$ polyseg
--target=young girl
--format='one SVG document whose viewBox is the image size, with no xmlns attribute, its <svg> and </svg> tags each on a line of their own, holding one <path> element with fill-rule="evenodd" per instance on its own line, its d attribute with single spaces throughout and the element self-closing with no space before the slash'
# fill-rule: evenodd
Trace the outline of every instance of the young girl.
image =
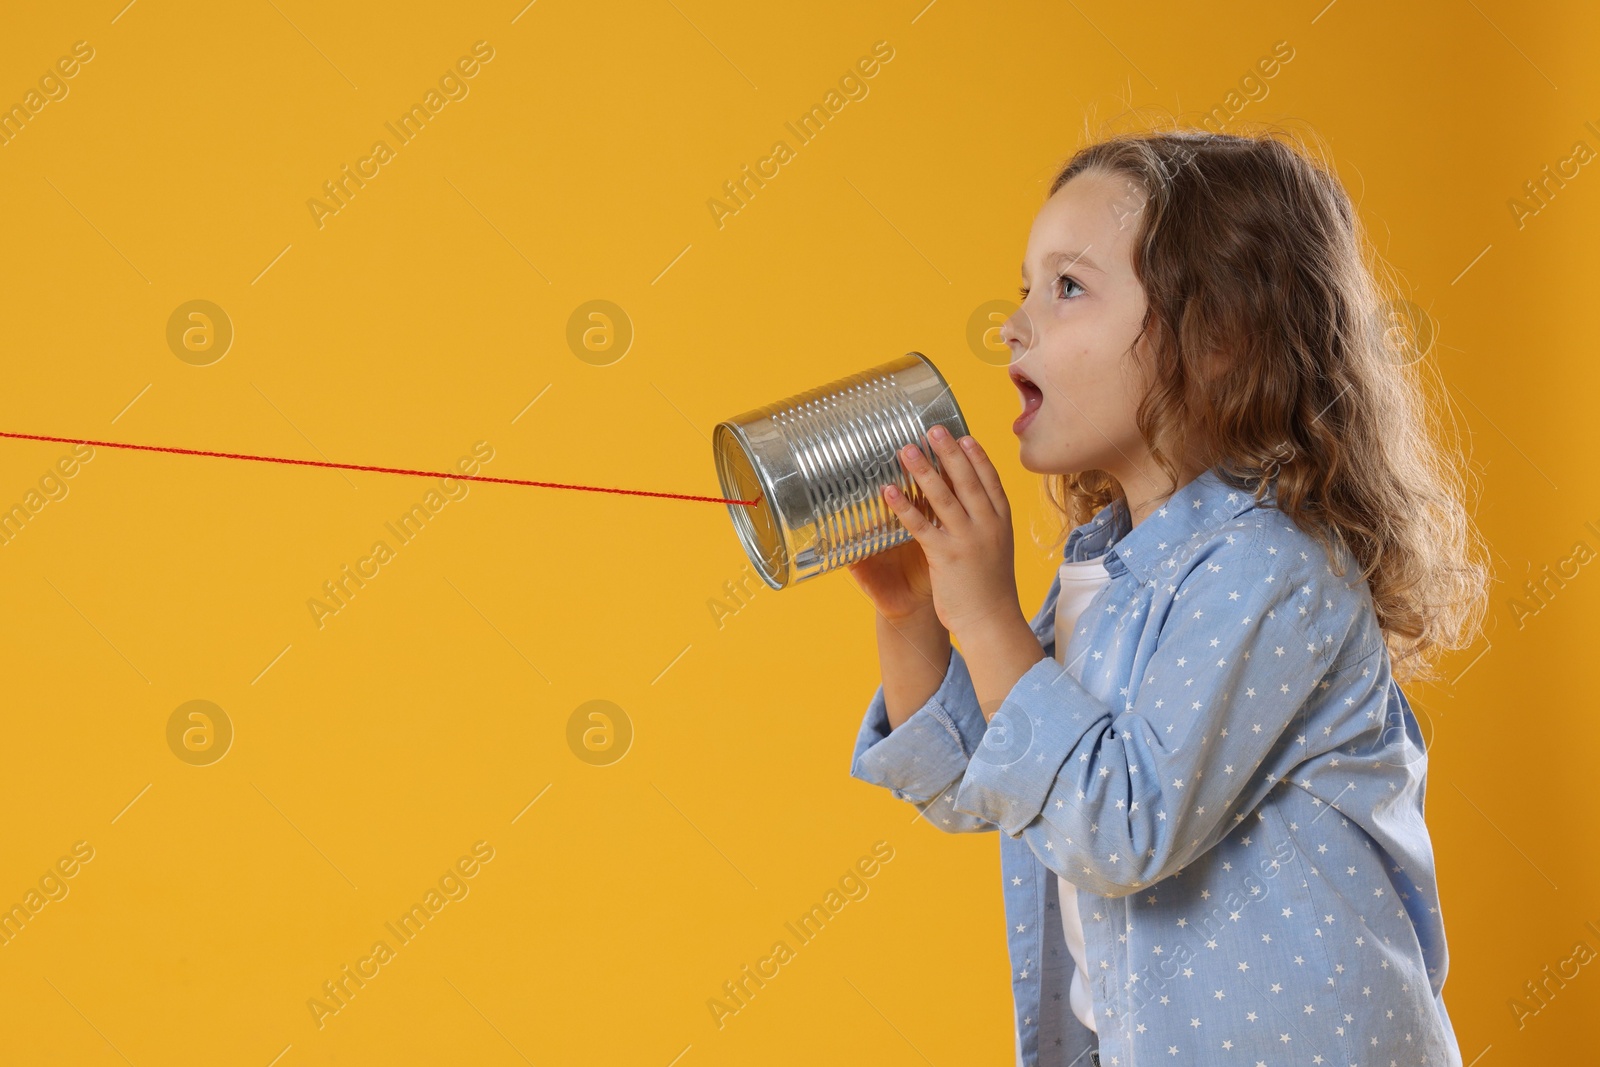
<svg viewBox="0 0 1600 1067">
<path fill-rule="evenodd" d="M 1002 329 L 1023 409 L 1014 426 L 1023 467 L 1043 475 L 1068 524 L 1060 570 L 1031 623 L 1018 605 L 1009 503 L 992 462 L 975 440 L 932 429 L 930 458 L 911 446 L 900 455 L 922 495 L 914 502 L 887 485 L 882 496 L 915 539 L 850 568 L 876 607 L 882 679 L 859 730 L 850 773 L 914 804 L 935 827 L 950 832 L 999 831 L 1019 1065 L 1461 1066 L 1442 993 L 1449 959 L 1423 802 L 1427 762 L 1420 728 L 1398 681 L 1433 676 L 1430 654 L 1470 644 L 1485 608 L 1487 572 L 1450 450 L 1434 443 L 1424 393 L 1377 282 L 1349 198 L 1331 173 L 1285 139 L 1180 130 L 1112 138 L 1079 150 L 1057 176 L 1028 236 L 1022 305 Z"/>
</svg>

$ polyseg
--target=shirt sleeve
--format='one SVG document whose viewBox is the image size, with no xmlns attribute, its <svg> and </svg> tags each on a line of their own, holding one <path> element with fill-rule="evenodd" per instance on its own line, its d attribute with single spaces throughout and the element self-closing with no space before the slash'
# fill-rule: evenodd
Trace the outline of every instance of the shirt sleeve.
<svg viewBox="0 0 1600 1067">
<path fill-rule="evenodd" d="M 1119 709 L 1094 696 L 1052 659 L 1033 665 L 1015 684 L 992 719 L 957 791 L 955 806 L 1024 839 L 1047 868 L 1092 893 L 1122 897 L 1172 874 L 1215 843 L 1247 813 L 1236 811 L 1255 772 L 1278 748 L 1297 763 L 1311 753 L 1293 742 L 1293 730 L 1351 629 L 1357 603 L 1345 576 L 1334 575 L 1320 546 L 1307 537 L 1286 549 L 1260 535 L 1241 544 L 1209 544 L 1191 556 L 1148 656 L 1140 655 L 1142 681 Z M 1133 628 L 1122 639 L 1139 637 Z"/>
<path fill-rule="evenodd" d="M 852 777 L 888 788 L 894 797 L 911 802 L 936 828 L 953 833 L 994 831 L 997 824 L 987 819 L 955 810 L 955 791 L 988 726 L 978 704 L 965 661 L 958 649 L 952 647 L 950 662 L 941 684 L 929 700 L 896 728 L 889 727 L 882 684 L 871 699 L 856 740 L 850 772 Z"/>
</svg>

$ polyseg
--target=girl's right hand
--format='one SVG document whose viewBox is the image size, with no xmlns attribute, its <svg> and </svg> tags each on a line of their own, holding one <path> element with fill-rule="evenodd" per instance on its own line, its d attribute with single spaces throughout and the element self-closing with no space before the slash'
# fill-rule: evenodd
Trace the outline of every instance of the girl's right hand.
<svg viewBox="0 0 1600 1067">
<path fill-rule="evenodd" d="M 921 545 L 913 539 L 902 544 L 852 564 L 847 568 L 858 585 L 873 602 L 878 612 L 892 622 L 934 613 L 934 601 L 927 560 Z"/>
</svg>

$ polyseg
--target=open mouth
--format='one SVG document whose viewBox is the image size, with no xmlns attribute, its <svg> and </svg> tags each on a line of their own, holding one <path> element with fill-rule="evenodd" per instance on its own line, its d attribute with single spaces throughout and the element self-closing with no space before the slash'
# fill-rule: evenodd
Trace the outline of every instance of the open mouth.
<svg viewBox="0 0 1600 1067">
<path fill-rule="evenodd" d="M 1034 414 L 1042 404 L 1043 394 L 1041 387 L 1014 366 L 1008 373 L 1019 392 L 1023 405 L 1021 414 L 1014 424 L 1014 431 L 1020 432 L 1021 428 L 1029 422 Z"/>
</svg>

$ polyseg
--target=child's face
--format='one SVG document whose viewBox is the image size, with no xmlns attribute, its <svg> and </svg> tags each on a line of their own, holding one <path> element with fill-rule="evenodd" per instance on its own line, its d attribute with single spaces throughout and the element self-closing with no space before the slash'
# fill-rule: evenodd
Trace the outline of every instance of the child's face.
<svg viewBox="0 0 1600 1067">
<path fill-rule="evenodd" d="M 1031 228 L 1022 274 L 1027 297 L 1002 329 L 1001 337 L 1011 349 L 1010 371 L 1024 402 L 1017 426 L 1022 467 L 1040 474 L 1062 474 L 1097 469 L 1110 472 L 1123 484 L 1148 466 L 1148 451 L 1136 427 L 1135 413 L 1148 388 L 1142 339 L 1139 362 L 1131 351 L 1146 315 L 1146 296 L 1131 267 L 1131 245 L 1146 199 L 1138 186 L 1121 176 L 1083 173 L 1066 182 L 1042 207 Z"/>
</svg>

